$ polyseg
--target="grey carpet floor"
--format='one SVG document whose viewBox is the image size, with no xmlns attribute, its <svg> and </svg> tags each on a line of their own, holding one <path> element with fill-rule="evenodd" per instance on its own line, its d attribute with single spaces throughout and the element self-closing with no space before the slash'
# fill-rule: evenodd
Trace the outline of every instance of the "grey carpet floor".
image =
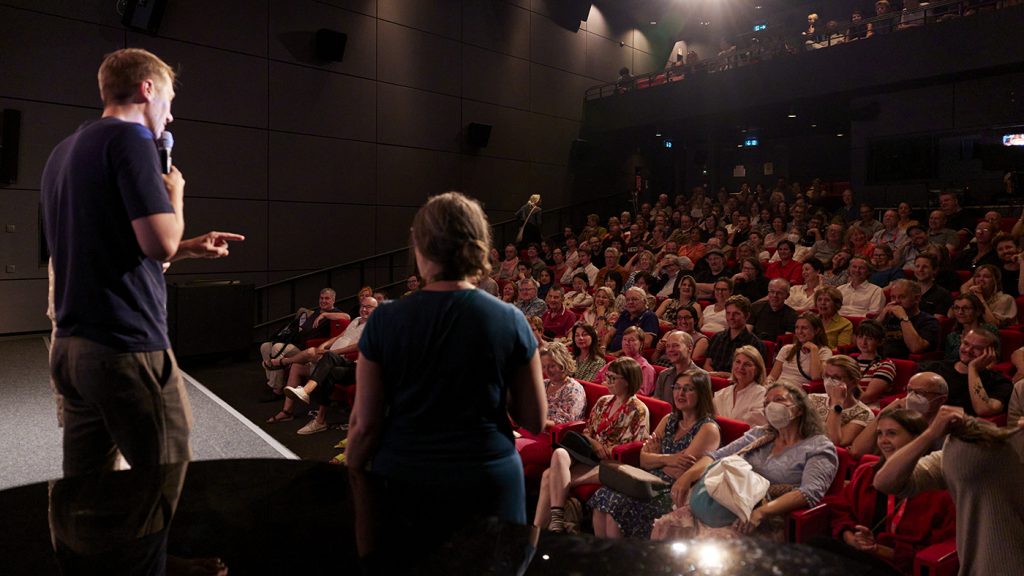
<svg viewBox="0 0 1024 576">
<path fill-rule="evenodd" d="M 0 341 L 0 489 L 56 478 L 61 476 L 61 431 L 57 426 L 56 413 L 49 383 L 46 339 L 38 336 Z M 186 373 L 186 380 L 194 417 L 192 440 L 194 458 L 198 460 L 237 458 L 283 458 L 296 456 L 227 405 Z"/>
</svg>

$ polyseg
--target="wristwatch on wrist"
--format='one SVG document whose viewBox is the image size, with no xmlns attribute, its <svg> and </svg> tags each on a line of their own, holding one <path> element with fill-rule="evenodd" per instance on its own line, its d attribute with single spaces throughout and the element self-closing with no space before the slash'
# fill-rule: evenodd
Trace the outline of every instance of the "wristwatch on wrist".
<svg viewBox="0 0 1024 576">
<path fill-rule="evenodd" d="M 833 411 L 837 414 L 842 414 L 843 410 L 843 406 L 839 404 L 837 404 L 833 406 Z"/>
</svg>

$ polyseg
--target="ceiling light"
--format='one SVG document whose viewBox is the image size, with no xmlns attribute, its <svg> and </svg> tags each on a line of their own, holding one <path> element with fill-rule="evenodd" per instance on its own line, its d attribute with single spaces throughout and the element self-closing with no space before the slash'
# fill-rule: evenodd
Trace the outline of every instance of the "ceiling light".
<svg viewBox="0 0 1024 576">
<path fill-rule="evenodd" d="M 797 118 L 797 116 L 795 113 L 791 112 L 786 116 L 789 118 L 794 119 L 792 118 Z"/>
<path fill-rule="evenodd" d="M 844 135 L 844 133 L 840 133 L 842 132 L 836 134 L 837 137 L 843 137 Z"/>
</svg>

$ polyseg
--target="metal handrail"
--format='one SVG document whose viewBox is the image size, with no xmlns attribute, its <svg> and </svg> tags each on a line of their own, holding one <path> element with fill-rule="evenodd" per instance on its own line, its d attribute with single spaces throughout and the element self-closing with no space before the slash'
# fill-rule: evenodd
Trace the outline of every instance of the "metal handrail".
<svg viewBox="0 0 1024 576">
<path fill-rule="evenodd" d="M 799 37 L 802 30 L 796 27 L 778 27 L 755 32 L 745 32 L 734 37 L 735 52 L 725 55 L 717 55 L 701 60 L 693 66 L 672 67 L 631 77 L 631 86 L 620 87 L 619 81 L 592 86 L 585 91 L 585 100 L 594 100 L 683 80 L 687 74 L 697 74 L 716 73 L 781 56 L 793 56 L 805 52 L 802 46 L 787 46 L 784 41 L 798 38 L 808 42 L 812 39 Z M 955 12 L 959 16 L 963 15 L 966 0 L 937 0 L 913 12 L 921 12 L 920 25 L 925 26 L 937 23 L 935 13 L 939 10 L 955 6 L 960 9 Z M 893 22 L 903 16 L 903 12 L 897 11 L 883 15 L 860 19 L 856 27 L 883 24 L 888 26 L 887 32 L 894 31 L 899 23 Z M 843 42 L 833 41 L 838 34 L 826 36 L 823 30 L 814 45 L 824 44 L 823 48 L 845 42 L 845 33 L 856 25 L 851 20 L 838 23 L 837 30 L 842 30 Z M 965 7 L 972 9 L 991 7 L 999 9 L 998 0 L 990 0 Z M 761 38 L 765 38 L 776 45 L 767 47 L 762 44 Z M 943 17 L 950 12 L 943 12 Z"/>
<path fill-rule="evenodd" d="M 255 287 L 256 306 L 253 330 L 259 339 L 263 330 L 290 320 L 298 306 L 297 287 L 301 281 L 323 276 L 323 286 L 335 286 L 335 276 L 351 272 L 356 272 L 359 286 L 367 286 L 371 268 L 386 269 L 384 282 L 377 280 L 376 285 L 378 290 L 390 290 L 402 285 L 407 275 L 414 267 L 410 257 L 410 246 L 303 273 Z M 545 229 L 560 231 L 566 226 L 575 226 L 585 218 L 587 212 L 603 213 L 607 211 L 596 207 L 604 207 L 620 199 L 627 200 L 630 193 L 615 193 L 544 212 Z M 500 246 L 513 241 L 521 223 L 514 218 L 491 224 L 494 246 Z M 286 289 L 287 313 L 269 319 L 271 291 Z M 343 309 L 355 301 L 356 293 L 337 297 L 336 305 Z"/>
</svg>

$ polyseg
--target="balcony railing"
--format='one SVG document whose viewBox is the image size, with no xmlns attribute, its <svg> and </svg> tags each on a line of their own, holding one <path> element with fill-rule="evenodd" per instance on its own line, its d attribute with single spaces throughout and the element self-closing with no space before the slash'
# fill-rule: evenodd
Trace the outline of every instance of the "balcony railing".
<svg viewBox="0 0 1024 576">
<path fill-rule="evenodd" d="M 831 30 L 825 30 L 810 37 L 802 34 L 803 30 L 775 28 L 746 33 L 735 37 L 729 47 L 713 57 L 697 61 L 679 62 L 666 69 L 591 87 L 585 93 L 586 100 L 594 100 L 681 81 L 709 74 L 713 74 L 778 58 L 793 57 L 805 52 L 852 42 L 869 41 L 871 36 L 898 32 L 905 29 L 932 25 L 956 18 L 972 15 L 978 11 L 999 9 L 1017 4 L 1006 0 L 942 0 L 929 3 L 914 11 L 897 11 L 857 21 L 840 22 Z"/>
</svg>

